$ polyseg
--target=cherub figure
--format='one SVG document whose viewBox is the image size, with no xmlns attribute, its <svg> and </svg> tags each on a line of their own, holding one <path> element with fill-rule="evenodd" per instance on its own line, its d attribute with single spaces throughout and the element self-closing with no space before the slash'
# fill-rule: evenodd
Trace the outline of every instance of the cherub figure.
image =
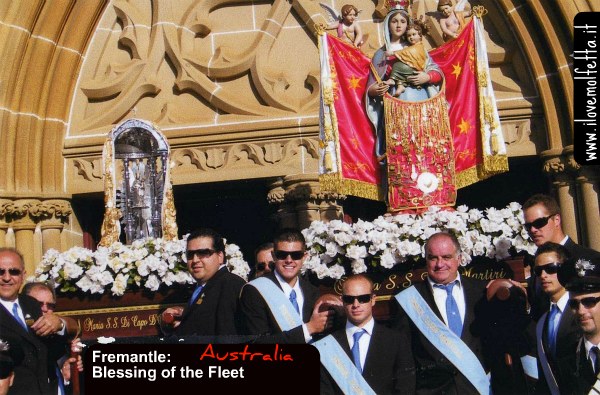
<svg viewBox="0 0 600 395">
<path fill-rule="evenodd" d="M 407 27 L 403 39 L 409 43 L 409 46 L 395 52 L 390 50 L 386 52 L 388 63 L 389 63 L 387 75 L 390 77 L 384 82 L 391 86 L 396 86 L 393 96 L 398 97 L 404 92 L 409 82 L 407 78 L 425 69 L 427 58 L 427 53 L 423 44 L 423 36 L 428 33 L 428 28 L 423 21 L 421 19 L 412 21 Z M 436 92 L 432 92 L 429 96 L 434 96 Z"/>
<path fill-rule="evenodd" d="M 360 47 L 363 43 L 363 35 L 360 26 L 357 21 L 358 16 L 361 11 L 353 5 L 349 4 L 345 4 L 341 9 L 341 15 L 337 13 L 334 9 L 325 4 L 321 3 L 320 4 L 323 8 L 328 11 L 330 17 L 333 21 L 327 25 L 326 29 L 330 30 L 335 29 L 337 30 L 337 36 L 352 44 L 356 47 Z"/>
<path fill-rule="evenodd" d="M 465 18 L 471 15 L 471 10 L 465 10 L 466 1 L 460 0 L 458 4 L 453 5 L 452 0 L 439 0 L 437 10 L 441 13 L 441 17 L 439 19 L 440 26 L 443 34 L 443 38 L 446 42 L 456 38 L 465 26 Z"/>
</svg>

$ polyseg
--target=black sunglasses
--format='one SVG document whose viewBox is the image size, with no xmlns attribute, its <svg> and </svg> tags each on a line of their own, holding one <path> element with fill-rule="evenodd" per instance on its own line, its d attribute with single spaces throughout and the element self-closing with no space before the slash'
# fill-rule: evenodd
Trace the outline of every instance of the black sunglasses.
<svg viewBox="0 0 600 395">
<path fill-rule="evenodd" d="M 305 254 L 305 252 L 300 250 L 298 251 L 292 251 L 278 250 L 273 252 L 274 257 L 278 260 L 285 260 L 289 255 L 294 260 L 300 260 Z"/>
<path fill-rule="evenodd" d="M 259 271 L 264 271 L 267 266 L 272 272 L 274 268 L 274 262 L 272 261 L 269 262 L 258 262 L 256 265 L 256 270 Z"/>
<path fill-rule="evenodd" d="M 0 269 L 0 276 L 4 276 L 4 275 L 8 270 L 9 275 L 13 276 L 17 276 L 21 275 L 22 271 L 21 269 L 11 268 L 7 269 Z"/>
<path fill-rule="evenodd" d="M 580 304 L 582 304 L 585 308 L 589 309 L 594 307 L 600 300 L 600 297 L 587 297 L 579 300 L 575 299 L 569 299 L 568 301 L 568 305 L 571 309 L 576 310 L 578 310 Z"/>
<path fill-rule="evenodd" d="M 529 223 L 524 223 L 523 225 L 527 231 L 530 231 L 532 227 L 535 227 L 536 229 L 540 229 L 544 227 L 548 224 L 550 218 L 556 214 L 553 214 L 546 217 L 542 217 L 535 220 Z"/>
<path fill-rule="evenodd" d="M 342 300 L 344 304 L 353 304 L 356 299 L 361 304 L 362 304 L 370 302 L 372 297 L 372 294 L 362 294 L 364 295 L 359 295 L 355 296 L 351 295 L 342 295 Z"/>
<path fill-rule="evenodd" d="M 545 265 L 542 265 L 534 267 L 534 271 L 537 276 L 541 276 L 542 272 L 543 271 L 544 271 L 548 274 L 555 274 L 557 273 L 560 266 L 560 263 L 556 262 L 552 262 Z"/>
<path fill-rule="evenodd" d="M 57 305 L 56 303 L 52 303 L 46 302 L 38 301 L 41 309 L 44 305 L 46 305 L 48 309 L 55 310 Z"/>
<path fill-rule="evenodd" d="M 198 256 L 199 259 L 207 258 L 213 255 L 216 251 L 212 249 L 199 249 L 195 250 L 187 250 L 186 252 L 186 256 L 188 260 L 190 260 L 194 258 L 194 256 Z"/>
</svg>

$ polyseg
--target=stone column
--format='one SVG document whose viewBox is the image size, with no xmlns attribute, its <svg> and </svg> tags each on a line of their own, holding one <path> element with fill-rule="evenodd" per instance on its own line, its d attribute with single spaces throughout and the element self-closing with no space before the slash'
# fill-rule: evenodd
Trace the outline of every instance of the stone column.
<svg viewBox="0 0 600 395">
<path fill-rule="evenodd" d="M 578 242 L 576 203 L 576 194 L 575 181 L 573 175 L 570 171 L 570 167 L 566 164 L 566 158 L 560 155 L 560 153 L 545 151 L 541 156 L 546 158 L 544 165 L 544 171 L 551 177 L 553 186 L 556 189 L 558 202 L 561 209 L 562 230 L 571 237 L 574 241 Z"/>
<path fill-rule="evenodd" d="M 321 192 L 317 174 L 299 174 L 287 176 L 272 183 L 268 198 L 270 203 L 278 205 L 277 215 L 279 224 L 279 228 L 290 227 L 301 229 L 307 228 L 314 220 L 329 221 L 335 219 L 343 219 L 343 209 L 341 203 L 346 197 L 342 195 Z"/>
<path fill-rule="evenodd" d="M 0 204 L 0 233 L 2 237 L 0 246 L 7 246 L 14 247 L 21 252 L 25 260 L 25 269 L 29 274 L 33 274 L 36 266 L 45 251 L 51 247 L 61 251 L 61 233 L 72 211 L 69 201 L 62 199 L 54 199 L 42 200 L 31 198 L 23 199 L 1 199 Z"/>
<path fill-rule="evenodd" d="M 581 166 L 577 179 L 581 192 L 581 198 L 584 235 L 587 237 L 587 246 L 596 250 L 600 251 L 600 217 L 599 194 L 599 182 L 600 166 Z"/>
</svg>

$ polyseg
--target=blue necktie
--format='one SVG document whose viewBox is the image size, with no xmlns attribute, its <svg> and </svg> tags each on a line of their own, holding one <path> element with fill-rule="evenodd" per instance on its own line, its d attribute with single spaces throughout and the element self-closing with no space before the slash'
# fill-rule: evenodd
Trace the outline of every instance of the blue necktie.
<svg viewBox="0 0 600 395">
<path fill-rule="evenodd" d="M 198 298 L 203 288 L 203 286 L 202 285 L 198 285 L 194 291 L 190 300 L 189 304 L 190 306 L 194 304 Z"/>
<path fill-rule="evenodd" d="M 446 312 L 448 323 L 449 328 L 459 337 L 461 337 L 462 331 L 462 322 L 459 311 L 457 303 L 452 294 L 453 288 L 456 283 L 456 281 L 446 285 L 436 284 L 435 286 L 439 288 L 445 289 L 447 294 L 446 303 Z"/>
<path fill-rule="evenodd" d="M 550 351 L 553 356 L 557 355 L 556 354 L 556 338 L 558 326 L 556 323 L 557 320 L 556 317 L 560 312 L 556 304 L 552 304 L 550 312 L 548 316 L 548 342 Z"/>
<path fill-rule="evenodd" d="M 56 369 L 57 378 L 58 386 L 58 394 L 61 395 L 65 395 L 64 380 L 60 367 L 57 364 Z"/>
<path fill-rule="evenodd" d="M 289 299 L 296 311 L 300 314 L 299 306 L 297 302 L 296 294 L 295 290 L 292 289 L 291 293 L 290 294 Z"/>
<path fill-rule="evenodd" d="M 360 351 L 359 340 L 364 333 L 365 333 L 365 329 L 360 329 L 353 334 L 353 337 L 354 341 L 353 346 L 351 350 L 353 358 L 354 363 L 360 372 L 362 373 L 362 368 L 360 360 Z"/>
<path fill-rule="evenodd" d="M 20 317 L 18 313 L 18 309 L 19 307 L 17 303 L 15 303 L 13 304 L 12 313 L 17 322 L 27 331 L 28 331 L 28 327 L 27 326 Z"/>
</svg>

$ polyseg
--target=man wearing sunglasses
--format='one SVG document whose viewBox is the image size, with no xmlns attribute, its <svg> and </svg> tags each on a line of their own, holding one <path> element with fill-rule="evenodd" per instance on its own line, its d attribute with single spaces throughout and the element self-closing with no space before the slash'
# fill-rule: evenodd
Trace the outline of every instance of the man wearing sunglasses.
<svg viewBox="0 0 600 395">
<path fill-rule="evenodd" d="M 332 325 L 333 313 L 328 310 L 319 311 L 322 302 L 316 303 L 320 293 L 317 288 L 299 276 L 301 269 L 306 258 L 306 243 L 304 237 L 300 231 L 293 229 L 284 229 L 274 238 L 274 245 L 273 258 L 275 262 L 275 270 L 271 273 L 253 280 L 243 287 L 240 299 L 246 334 L 258 336 L 255 341 L 265 343 L 298 344 L 308 343 L 315 334 L 323 332 Z"/>
<path fill-rule="evenodd" d="M 37 300 L 44 315 L 54 313 L 57 305 L 56 300 L 56 296 L 53 288 L 49 284 L 41 282 L 32 282 L 26 284 L 23 288 L 23 293 L 32 297 Z M 76 358 L 70 356 L 70 351 L 57 361 L 57 377 L 60 373 L 62 377 L 62 382 L 57 382 L 58 388 L 58 395 L 64 394 L 68 388 L 64 387 L 70 384 L 71 377 L 71 364 L 77 363 L 77 368 L 79 372 L 83 372 L 83 363 L 80 355 Z M 65 317 L 64 319 L 67 323 L 67 332 L 76 337 L 78 330 L 77 324 L 71 317 Z M 71 348 L 80 350 L 80 339 L 76 338 L 71 341 Z M 63 352 L 64 349 L 58 350 Z"/>
<path fill-rule="evenodd" d="M 161 327 L 164 333 L 168 335 L 173 334 L 177 336 L 195 335 L 213 337 L 217 336 L 238 335 L 241 327 L 238 297 L 241 289 L 245 282 L 241 277 L 229 272 L 225 263 L 225 243 L 221 235 L 211 229 L 200 229 L 193 232 L 188 236 L 186 254 L 188 270 L 197 283 L 185 306 L 180 306 L 167 308 L 162 314 Z M 216 338 L 210 341 L 220 341 Z"/>
<path fill-rule="evenodd" d="M 273 243 L 269 242 L 260 245 L 255 251 L 255 266 L 251 278 L 257 278 L 266 274 L 270 273 L 274 270 L 273 247 Z"/>
<path fill-rule="evenodd" d="M 582 331 L 583 335 L 568 357 L 558 360 L 558 369 L 567 375 L 567 384 L 565 388 L 561 387 L 561 393 L 578 394 L 595 394 L 600 393 L 600 347 L 600 301 L 600 259 L 587 261 L 579 261 L 572 265 L 561 265 L 558 274 L 559 281 L 564 284 L 570 295 L 568 306 L 576 316 L 577 322 Z"/>
<path fill-rule="evenodd" d="M 565 393 L 566 380 L 558 369 L 558 361 L 570 355 L 576 347 L 581 336 L 581 332 L 577 324 L 575 314 L 566 306 L 570 296 L 569 293 L 559 281 L 557 273 L 560 267 L 567 261 L 569 253 L 565 247 L 557 243 L 547 242 L 540 246 L 536 252 L 534 271 L 538 279 L 544 294 L 548 296 L 551 302 L 550 308 L 539 319 L 536 328 L 536 339 L 538 358 L 538 381 L 536 385 L 536 393 L 551 394 Z"/>
<path fill-rule="evenodd" d="M 3 247 L 0 251 L 0 338 L 4 340 L 10 344 L 10 353 L 15 363 L 15 376 L 11 391 L 20 394 L 56 394 L 56 362 L 62 355 L 67 344 L 66 333 L 66 321 L 53 313 L 43 315 L 39 303 L 33 298 L 24 294 L 19 294 L 25 275 L 23 256 L 15 249 Z"/>
<path fill-rule="evenodd" d="M 415 374 L 410 343 L 406 333 L 394 331 L 374 321 L 372 311 L 375 301 L 372 281 L 364 275 L 355 275 L 348 278 L 342 285 L 342 300 L 347 319 L 345 327 L 335 331 L 329 336 L 315 343 L 322 355 L 328 353 L 327 349 L 321 350 L 318 344 L 333 338 L 335 349 L 330 350 L 340 358 L 331 367 L 324 364 L 321 373 L 321 394 L 337 394 L 348 393 L 351 389 L 343 390 L 346 386 L 353 387 L 348 378 L 357 370 L 364 380 L 356 380 L 360 384 L 369 386 L 371 390 L 378 394 L 415 393 Z M 340 372 L 340 363 L 344 370 Z M 343 358 L 343 363 L 338 361 Z"/>
<path fill-rule="evenodd" d="M 427 280 L 413 285 L 398 293 L 395 298 L 401 306 L 397 316 L 392 325 L 402 332 L 410 335 L 416 372 L 416 392 L 432 394 L 488 394 L 490 387 L 490 381 L 484 368 L 482 336 L 483 318 L 479 315 L 485 302 L 486 283 L 462 276 L 458 272 L 461 256 L 460 244 L 453 234 L 442 232 L 431 235 L 425 245 L 425 256 L 427 275 Z"/>
<path fill-rule="evenodd" d="M 561 218 L 560 209 L 557 202 L 553 197 L 543 194 L 536 194 L 527 199 L 523 205 L 524 218 L 525 220 L 524 226 L 534 244 L 539 247 L 547 242 L 551 242 L 563 245 L 568 250 L 570 257 L 574 262 L 580 259 L 600 259 L 600 253 L 588 248 L 579 245 L 563 232 Z M 549 301 L 543 292 L 536 276 L 530 276 L 527 281 L 528 283 L 528 295 L 531 306 L 531 315 L 533 319 L 537 321 L 541 315 L 549 309 Z"/>
</svg>

